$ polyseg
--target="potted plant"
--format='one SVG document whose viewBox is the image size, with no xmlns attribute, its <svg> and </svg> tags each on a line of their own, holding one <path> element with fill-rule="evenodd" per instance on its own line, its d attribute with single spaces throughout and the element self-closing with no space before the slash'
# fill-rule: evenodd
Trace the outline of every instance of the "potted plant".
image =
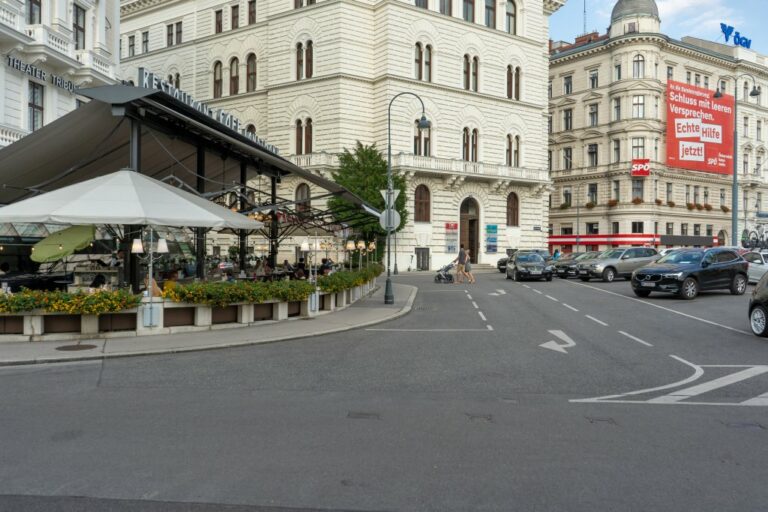
<svg viewBox="0 0 768 512">
<path fill-rule="evenodd" d="M 722 205 L 721 206 L 721 210 L 725 213 L 726 213 L 730 212 L 730 208 L 728 206 Z"/>
<path fill-rule="evenodd" d="M 690 203 L 686 203 L 686 206 L 688 210 L 693 210 L 695 207 L 695 205 L 696 204 L 688 202 Z"/>
<path fill-rule="evenodd" d="M 632 200 L 632 203 L 636 205 L 642 204 L 644 202 L 642 198 L 638 197 L 634 197 Z"/>
<path fill-rule="evenodd" d="M 612 208 L 617 206 L 619 202 L 618 199 L 610 199 L 607 204 L 609 208 Z"/>
<path fill-rule="evenodd" d="M 668 201 L 667 204 L 669 207 L 674 208 L 676 205 L 677 204 L 673 201 Z"/>
<path fill-rule="evenodd" d="M 663 203 L 664 202 L 660 199 L 656 199 L 655 202 L 658 206 L 661 206 Z"/>
<path fill-rule="evenodd" d="M 696 209 L 700 211 L 704 209 L 704 206 L 702 204 L 698 203 L 696 203 L 695 206 Z"/>
<path fill-rule="evenodd" d="M 585 206 L 588 209 L 593 209 L 596 205 L 594 202 L 590 201 L 586 203 Z"/>
<path fill-rule="evenodd" d="M 705 209 L 708 211 L 712 211 L 713 207 L 708 203 L 703 204 L 704 208 Z"/>
<path fill-rule="evenodd" d="M 562 203 L 561 204 L 559 208 L 562 210 L 565 210 L 569 208 L 571 204 L 564 202 Z"/>
</svg>

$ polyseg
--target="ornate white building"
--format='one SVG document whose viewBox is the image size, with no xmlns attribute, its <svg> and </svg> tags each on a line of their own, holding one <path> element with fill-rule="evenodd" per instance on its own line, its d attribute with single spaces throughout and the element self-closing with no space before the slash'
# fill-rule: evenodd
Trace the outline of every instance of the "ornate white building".
<svg viewBox="0 0 768 512">
<path fill-rule="evenodd" d="M 0 147 L 5 146 L 76 108 L 80 101 L 76 94 L 77 87 L 89 87 L 114 83 L 119 51 L 119 0 L 0 0 L 0 51 L 3 61 L 0 67 Z"/>
<path fill-rule="evenodd" d="M 550 213 L 552 249 L 574 250 L 577 239 L 582 249 L 603 249 L 621 245 L 659 245 L 662 236 L 697 236 L 731 244 L 732 176 L 668 167 L 666 151 L 667 107 L 667 82 L 673 81 L 709 89 L 713 97 L 718 89 L 738 99 L 738 150 L 735 155 L 739 184 L 739 233 L 767 220 L 768 183 L 766 179 L 766 138 L 768 134 L 768 58 L 744 47 L 687 37 L 677 41 L 663 34 L 655 0 L 617 0 L 608 34 L 588 33 L 572 43 L 553 43 L 550 68 L 550 169 L 554 184 Z M 634 177 L 629 173 L 633 159 L 650 159 L 651 176 Z M 755 87 L 763 89 L 759 97 L 750 96 Z"/>
<path fill-rule="evenodd" d="M 408 223 L 397 237 L 399 267 L 435 268 L 454 258 L 459 241 L 474 249 L 476 261 L 491 263 L 508 247 L 543 247 L 546 243 L 549 178 L 546 166 L 546 82 L 548 71 L 548 18 L 566 0 L 417 0 L 409 2 L 398 0 L 276 0 L 260 1 L 128 0 L 121 4 L 122 79 L 134 79 L 140 66 L 156 72 L 214 108 L 226 109 L 299 165 L 328 177 L 338 163 L 337 154 L 361 141 L 387 151 L 387 108 L 391 98 L 406 90 L 422 97 L 432 129 L 419 135 L 415 124 L 421 115 L 421 102 L 409 95 L 397 99 L 392 108 L 393 170 L 407 178 Z M 303 197 L 305 184 L 284 180 L 279 195 Z"/>
</svg>

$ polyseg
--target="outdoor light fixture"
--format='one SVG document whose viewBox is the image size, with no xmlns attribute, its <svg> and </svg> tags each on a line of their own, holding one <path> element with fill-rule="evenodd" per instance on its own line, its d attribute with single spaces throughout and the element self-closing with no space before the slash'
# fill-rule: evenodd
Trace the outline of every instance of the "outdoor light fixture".
<svg viewBox="0 0 768 512">
<path fill-rule="evenodd" d="M 143 244 L 141 240 L 137 238 L 133 240 L 131 249 L 131 253 L 138 254 L 143 254 L 144 252 Z"/>
<path fill-rule="evenodd" d="M 160 253 L 168 253 L 169 251 L 167 243 L 167 241 L 165 238 L 162 238 L 158 239 L 157 247 L 155 252 Z"/>
<path fill-rule="evenodd" d="M 361 251 L 366 248 L 364 247 L 366 246 L 365 241 L 361 240 L 359 240 L 356 245 L 356 248 Z"/>
<path fill-rule="evenodd" d="M 301 243 L 300 250 L 303 252 L 308 252 L 310 248 L 309 246 L 309 242 L 306 240 Z"/>
<path fill-rule="evenodd" d="M 355 242 L 352 240 L 348 240 L 345 247 L 347 251 L 354 251 L 355 249 Z"/>
</svg>

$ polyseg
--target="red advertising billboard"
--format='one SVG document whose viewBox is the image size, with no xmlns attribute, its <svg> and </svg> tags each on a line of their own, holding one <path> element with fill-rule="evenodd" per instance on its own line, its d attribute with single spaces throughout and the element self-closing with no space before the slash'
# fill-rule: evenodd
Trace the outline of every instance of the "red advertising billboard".
<svg viewBox="0 0 768 512">
<path fill-rule="evenodd" d="M 631 176 L 650 176 L 650 159 L 633 159 L 632 162 L 631 172 Z"/>
<path fill-rule="evenodd" d="M 711 90 L 669 80 L 667 90 L 667 166 L 691 170 L 731 175 L 733 168 L 734 96 L 724 95 L 720 98 L 714 98 L 714 94 Z"/>
</svg>

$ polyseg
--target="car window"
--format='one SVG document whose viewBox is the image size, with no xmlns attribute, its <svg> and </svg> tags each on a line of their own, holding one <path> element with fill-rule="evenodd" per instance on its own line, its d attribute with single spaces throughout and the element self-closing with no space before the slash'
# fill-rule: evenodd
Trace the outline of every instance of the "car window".
<svg viewBox="0 0 768 512">
<path fill-rule="evenodd" d="M 603 252 L 599 257 L 602 259 L 617 259 L 621 257 L 624 253 L 626 251 L 622 250 L 610 250 Z"/>
<path fill-rule="evenodd" d="M 743 256 L 748 262 L 753 263 L 757 263 L 762 264 L 763 260 L 760 254 L 754 253 L 748 253 Z"/>
<path fill-rule="evenodd" d="M 658 263 L 681 264 L 697 264 L 701 262 L 703 257 L 703 251 L 675 251 L 670 253 L 658 260 Z"/>
<path fill-rule="evenodd" d="M 717 260 L 715 260 L 719 263 L 723 263 L 730 262 L 738 258 L 738 256 L 734 253 L 730 251 L 722 251 L 717 254 Z"/>
<path fill-rule="evenodd" d="M 632 248 L 634 249 L 629 249 L 626 251 L 626 255 L 631 259 L 641 257 L 643 256 L 643 249 Z"/>
<path fill-rule="evenodd" d="M 658 253 L 655 249 L 651 248 L 646 248 L 645 251 L 647 257 L 653 257 L 658 255 Z"/>
<path fill-rule="evenodd" d="M 537 254 L 522 254 L 517 256 L 517 261 L 523 263 L 528 263 L 543 262 L 543 258 Z"/>
</svg>

